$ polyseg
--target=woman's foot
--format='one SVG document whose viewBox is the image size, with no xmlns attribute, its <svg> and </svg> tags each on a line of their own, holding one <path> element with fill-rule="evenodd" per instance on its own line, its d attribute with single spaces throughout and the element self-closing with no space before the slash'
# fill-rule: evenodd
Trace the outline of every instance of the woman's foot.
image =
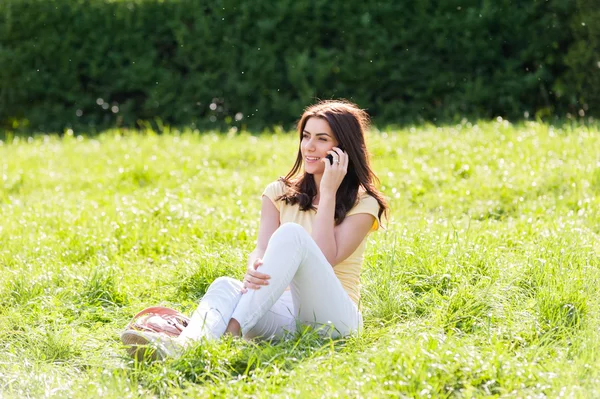
<svg viewBox="0 0 600 399">
<path fill-rule="evenodd" d="M 225 334 L 229 334 L 233 336 L 234 337 L 241 337 L 241 327 L 239 323 L 236 319 L 232 318 L 229 322 L 225 332 Z"/>
</svg>

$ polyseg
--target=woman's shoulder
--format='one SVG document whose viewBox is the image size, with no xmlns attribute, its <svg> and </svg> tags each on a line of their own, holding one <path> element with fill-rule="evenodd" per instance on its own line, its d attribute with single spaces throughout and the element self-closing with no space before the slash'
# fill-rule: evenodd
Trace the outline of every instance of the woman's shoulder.
<svg viewBox="0 0 600 399">
<path fill-rule="evenodd" d="M 287 186 L 284 181 L 280 178 L 268 184 L 264 190 L 263 195 L 267 196 L 273 201 L 277 200 L 287 191 Z"/>
<path fill-rule="evenodd" d="M 357 206 L 361 204 L 362 203 L 369 203 L 371 204 L 376 203 L 378 206 L 379 204 L 377 200 L 373 195 L 369 194 L 366 190 L 361 187 L 359 190 L 357 197 L 357 202 L 356 200 L 355 206 Z"/>
<path fill-rule="evenodd" d="M 279 193 L 280 193 L 280 195 L 284 194 L 287 188 L 287 186 L 283 180 L 282 179 L 278 179 L 274 181 L 273 181 L 266 186 L 265 191 L 270 190 L 268 191 L 273 191 Z"/>
<path fill-rule="evenodd" d="M 358 194 L 357 200 L 353 208 L 348 212 L 346 216 L 350 216 L 356 214 L 364 213 L 372 215 L 375 218 L 372 230 L 377 230 L 380 226 L 381 221 L 379 217 L 380 205 L 377 199 L 366 191 L 361 189 Z"/>
</svg>

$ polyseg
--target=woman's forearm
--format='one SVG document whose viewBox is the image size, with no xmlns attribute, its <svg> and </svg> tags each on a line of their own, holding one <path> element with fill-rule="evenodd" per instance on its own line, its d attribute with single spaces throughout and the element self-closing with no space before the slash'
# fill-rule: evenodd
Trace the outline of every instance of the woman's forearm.
<svg viewBox="0 0 600 399">
<path fill-rule="evenodd" d="M 315 241 L 331 265 L 335 266 L 335 260 L 337 252 L 337 248 L 334 231 L 335 224 L 334 220 L 335 210 L 335 194 L 331 195 L 323 195 L 322 193 L 320 200 L 316 216 L 312 228 L 312 237 Z"/>
</svg>

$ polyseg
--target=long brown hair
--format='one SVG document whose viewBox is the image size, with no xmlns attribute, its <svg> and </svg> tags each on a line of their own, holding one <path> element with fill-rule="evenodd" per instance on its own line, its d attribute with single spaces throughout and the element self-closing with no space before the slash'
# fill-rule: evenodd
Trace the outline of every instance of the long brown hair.
<svg viewBox="0 0 600 399">
<path fill-rule="evenodd" d="M 388 206 L 383 196 L 376 187 L 380 182 L 370 167 L 369 156 L 365 142 L 365 132 L 369 125 L 369 117 L 367 113 L 356 105 L 344 100 L 326 100 L 308 107 L 303 114 L 297 124 L 300 140 L 297 157 L 294 165 L 288 174 L 281 179 L 289 189 L 279 198 L 292 205 L 299 204 L 301 211 L 307 211 L 315 208 L 312 203 L 314 197 L 317 193 L 317 187 L 313 175 L 305 172 L 300 176 L 296 177 L 300 172 L 303 162 L 301 150 L 302 133 L 309 118 L 321 118 L 327 122 L 339 144 L 348 155 L 349 160 L 347 172 L 336 194 L 335 220 L 338 225 L 343 221 L 348 211 L 357 204 L 360 186 L 379 203 L 379 220 L 383 213 L 387 214 Z"/>
</svg>

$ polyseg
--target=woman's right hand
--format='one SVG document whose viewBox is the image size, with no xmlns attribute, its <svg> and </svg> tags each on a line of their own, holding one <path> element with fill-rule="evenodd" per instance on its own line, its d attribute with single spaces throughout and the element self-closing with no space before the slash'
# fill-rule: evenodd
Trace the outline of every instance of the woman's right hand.
<svg viewBox="0 0 600 399">
<path fill-rule="evenodd" d="M 261 288 L 261 286 L 268 285 L 269 283 L 270 276 L 266 274 L 257 271 L 258 267 L 262 265 L 263 262 L 261 258 L 256 258 L 253 263 L 248 266 L 246 273 L 243 280 L 243 285 L 242 292 L 243 294 L 247 293 L 249 289 L 257 290 Z"/>
<path fill-rule="evenodd" d="M 332 157 L 332 162 L 330 163 L 327 157 L 322 158 L 322 161 L 325 165 L 325 170 L 321 179 L 320 186 L 321 195 L 330 194 L 335 198 L 337 191 L 344 179 L 347 173 L 349 161 L 349 158 L 347 153 L 338 147 L 334 147 L 326 153 Z"/>
</svg>

